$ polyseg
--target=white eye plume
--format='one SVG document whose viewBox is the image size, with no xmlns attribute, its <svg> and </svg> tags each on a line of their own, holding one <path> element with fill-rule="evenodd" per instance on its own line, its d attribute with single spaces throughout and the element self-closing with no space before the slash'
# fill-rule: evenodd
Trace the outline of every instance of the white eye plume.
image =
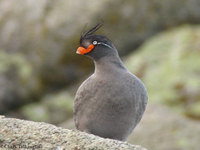
<svg viewBox="0 0 200 150">
<path fill-rule="evenodd" d="M 93 41 L 93 45 L 103 45 L 112 49 L 112 47 L 105 43 L 101 42 Z"/>
</svg>

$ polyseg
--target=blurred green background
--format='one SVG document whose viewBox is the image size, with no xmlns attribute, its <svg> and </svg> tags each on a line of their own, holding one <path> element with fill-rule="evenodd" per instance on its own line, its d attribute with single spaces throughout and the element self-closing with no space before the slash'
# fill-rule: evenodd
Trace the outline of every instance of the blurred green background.
<svg viewBox="0 0 200 150">
<path fill-rule="evenodd" d="M 88 29 L 101 20 L 104 20 L 104 25 L 98 33 L 103 34 L 112 40 L 126 66 L 144 82 L 147 87 L 149 98 L 149 102 L 144 116 L 142 120 L 128 140 L 131 143 L 141 145 L 149 149 L 156 150 L 199 150 L 200 132 L 200 8 L 200 0 L 180 0 L 176 1 L 172 0 L 103 0 L 99 1 L 87 0 L 56 0 L 19 0 L 15 1 L 11 0 L 0 0 L 0 115 L 11 117 L 21 118 L 29 120 L 47 122 L 67 128 L 74 128 L 72 116 L 73 116 L 73 103 L 75 92 L 81 83 L 87 76 L 93 72 L 94 67 L 92 61 L 85 57 L 76 55 L 76 49 L 79 45 L 79 40 L 81 32 L 87 23 Z"/>
</svg>

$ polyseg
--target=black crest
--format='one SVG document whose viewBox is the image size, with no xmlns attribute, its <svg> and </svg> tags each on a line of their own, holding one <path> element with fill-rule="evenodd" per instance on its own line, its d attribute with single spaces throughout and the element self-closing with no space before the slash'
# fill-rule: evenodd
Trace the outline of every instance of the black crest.
<svg viewBox="0 0 200 150">
<path fill-rule="evenodd" d="M 98 29 L 102 27 L 103 23 L 103 21 L 102 21 L 98 23 L 88 31 L 86 32 L 84 29 L 83 32 L 81 34 L 80 42 L 86 37 L 91 35 L 97 31 Z"/>
</svg>

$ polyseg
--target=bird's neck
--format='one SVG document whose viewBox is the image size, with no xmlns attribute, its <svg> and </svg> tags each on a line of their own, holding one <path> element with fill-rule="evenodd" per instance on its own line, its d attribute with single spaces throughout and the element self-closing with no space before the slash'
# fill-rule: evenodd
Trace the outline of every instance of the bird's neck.
<svg viewBox="0 0 200 150">
<path fill-rule="evenodd" d="M 118 55 L 117 53 L 116 55 L 112 55 L 104 57 L 96 61 L 94 61 L 95 67 L 95 74 L 113 73 L 115 73 L 119 72 L 123 70 L 127 70 L 125 66 L 123 64 L 119 56 Z"/>
</svg>

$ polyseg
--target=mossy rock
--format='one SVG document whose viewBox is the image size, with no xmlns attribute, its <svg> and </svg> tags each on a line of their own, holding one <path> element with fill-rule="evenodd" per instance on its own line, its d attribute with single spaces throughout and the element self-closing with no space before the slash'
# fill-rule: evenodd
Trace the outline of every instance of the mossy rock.
<svg viewBox="0 0 200 150">
<path fill-rule="evenodd" d="M 195 26 L 183 25 L 185 26 L 178 27 L 160 34 L 159 34 L 147 41 L 139 48 L 137 52 L 132 54 L 128 59 L 126 63 L 129 69 L 137 75 L 141 77 L 147 87 L 150 101 L 158 101 L 177 108 L 182 111 L 188 116 L 200 119 L 200 113 L 199 109 L 200 103 L 200 53 L 200 26 Z"/>
<path fill-rule="evenodd" d="M 24 106 L 19 110 L 24 118 L 35 121 L 41 121 L 56 124 L 63 122 L 72 117 L 73 113 L 73 98 L 67 91 L 63 91 L 58 93 L 53 94 L 49 94 L 44 97 L 40 102 L 36 103 L 29 104 Z"/>
<path fill-rule="evenodd" d="M 31 65 L 24 55 L 20 54 L 9 53 L 3 50 L 0 50 L 0 84 L 1 82 L 0 89 L 0 111 L 1 113 L 5 112 L 10 109 L 31 101 L 38 96 L 42 89 L 42 87 L 41 87 L 38 79 L 35 75 L 33 70 L 33 66 Z"/>
</svg>

